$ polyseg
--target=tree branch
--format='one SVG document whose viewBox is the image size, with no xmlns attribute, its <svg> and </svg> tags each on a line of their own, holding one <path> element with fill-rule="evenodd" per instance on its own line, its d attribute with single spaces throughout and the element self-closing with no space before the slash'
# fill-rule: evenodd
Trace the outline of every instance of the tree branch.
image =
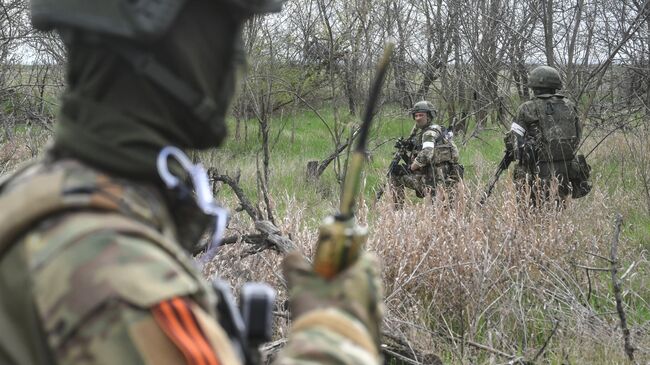
<svg viewBox="0 0 650 365">
<path fill-rule="evenodd" d="M 626 315 L 623 307 L 623 303 L 621 293 L 621 283 L 617 276 L 618 266 L 617 250 L 622 221 L 622 217 L 620 213 L 616 215 L 614 233 L 612 238 L 610 255 L 611 261 L 611 276 L 616 303 L 616 308 L 620 319 L 620 323 L 623 334 L 624 342 L 624 349 L 630 361 L 634 361 L 634 353 L 635 349 L 631 343 L 630 332 L 627 326 Z"/>
</svg>

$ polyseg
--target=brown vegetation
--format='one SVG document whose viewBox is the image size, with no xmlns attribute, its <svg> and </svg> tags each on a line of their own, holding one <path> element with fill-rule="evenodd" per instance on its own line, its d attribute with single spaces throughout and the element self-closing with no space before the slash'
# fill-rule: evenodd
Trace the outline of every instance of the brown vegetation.
<svg viewBox="0 0 650 365">
<path fill-rule="evenodd" d="M 564 210 L 558 211 L 551 205 L 536 209 L 528 208 L 518 202 L 509 177 L 505 177 L 501 187 L 485 206 L 476 205 L 478 185 L 463 189 L 450 205 L 442 200 L 409 202 L 402 210 L 394 211 L 389 198 L 362 208 L 359 216 L 368 218 L 371 230 L 367 249 L 382 257 L 387 310 L 384 322 L 384 341 L 424 365 L 422 354 L 436 354 L 446 363 L 625 363 L 626 359 L 610 274 L 610 254 L 614 223 L 614 212 L 628 212 L 632 201 L 620 191 L 609 193 L 606 188 L 597 186 L 588 198 L 569 202 Z M 648 259 L 644 250 L 628 238 L 622 237 L 619 244 L 618 268 L 624 298 L 621 309 L 626 310 L 636 359 L 649 359 L 650 337 L 646 328 Z M 278 336 L 285 336 L 288 314 L 282 304 L 286 298 L 279 268 L 280 255 L 268 251 L 253 255 L 253 246 L 241 244 L 224 247 L 207 274 L 225 276 L 235 287 L 247 280 L 271 281 L 280 291 Z M 310 258 L 316 237 L 312 219 L 304 216 L 305 207 L 294 200 L 289 203 L 292 207 L 279 224 L 285 234 Z M 231 226 L 234 231 L 246 232 L 248 224 L 235 217 Z"/>
</svg>

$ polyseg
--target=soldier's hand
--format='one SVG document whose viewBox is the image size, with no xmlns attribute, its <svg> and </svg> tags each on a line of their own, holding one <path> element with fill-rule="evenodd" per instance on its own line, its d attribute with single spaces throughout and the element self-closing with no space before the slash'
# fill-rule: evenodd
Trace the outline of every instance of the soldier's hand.
<svg viewBox="0 0 650 365">
<path fill-rule="evenodd" d="M 297 251 L 287 255 L 283 262 L 284 275 L 288 283 L 291 311 L 294 320 L 305 313 L 317 309 L 336 308 L 354 317 L 364 323 L 374 340 L 379 344 L 379 330 L 383 314 L 383 293 L 380 272 L 380 264 L 375 255 L 365 253 L 351 266 L 330 280 L 326 280 L 314 272 L 311 265 Z"/>
<path fill-rule="evenodd" d="M 506 151 L 507 152 L 514 151 L 515 147 L 515 143 L 514 141 L 515 139 L 511 132 L 508 132 L 504 137 L 504 143 Z"/>
<path fill-rule="evenodd" d="M 418 165 L 414 162 L 410 165 L 410 170 L 412 171 L 416 171 L 420 169 L 420 166 Z"/>
</svg>

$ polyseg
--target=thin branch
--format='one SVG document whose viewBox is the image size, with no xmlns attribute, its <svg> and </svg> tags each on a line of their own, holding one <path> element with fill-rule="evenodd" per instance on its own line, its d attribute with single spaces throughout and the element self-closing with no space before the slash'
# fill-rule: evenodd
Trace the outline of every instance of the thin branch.
<svg viewBox="0 0 650 365">
<path fill-rule="evenodd" d="M 634 361 L 634 353 L 635 349 L 631 343 L 630 332 L 627 326 L 626 315 L 623 307 L 623 303 L 621 293 L 621 283 L 617 276 L 618 264 L 617 251 L 622 222 L 622 215 L 617 213 L 615 221 L 615 228 L 611 244 L 611 276 L 616 303 L 616 308 L 620 319 L 620 323 L 623 334 L 624 342 L 624 349 L 630 361 Z"/>
<path fill-rule="evenodd" d="M 554 322 L 554 326 L 550 334 L 544 343 L 531 362 L 534 363 L 536 362 L 538 358 L 542 355 L 550 342 L 551 338 L 555 335 L 559 326 L 559 322 L 560 321 L 556 320 Z"/>
<path fill-rule="evenodd" d="M 592 267 L 582 265 L 574 263 L 572 263 L 573 266 L 584 269 L 590 271 L 599 271 L 608 272 L 612 270 L 610 268 L 606 268 Z"/>
</svg>

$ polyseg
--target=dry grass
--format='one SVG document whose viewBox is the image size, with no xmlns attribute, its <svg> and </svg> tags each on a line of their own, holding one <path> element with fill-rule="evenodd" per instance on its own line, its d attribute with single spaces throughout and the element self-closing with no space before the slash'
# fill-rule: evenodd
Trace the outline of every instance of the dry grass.
<svg viewBox="0 0 650 365">
<path fill-rule="evenodd" d="M 389 197 L 375 204 L 363 205 L 358 215 L 369 220 L 370 234 L 367 248 L 382 257 L 387 310 L 383 329 L 420 351 L 438 353 L 445 363 L 488 364 L 506 363 L 510 360 L 498 351 L 517 358 L 548 363 L 626 363 L 609 273 L 585 268 L 609 268 L 609 262 L 597 256 L 608 257 L 612 237 L 614 212 L 632 209 L 628 191 L 609 193 L 598 185 L 587 198 L 570 202 L 564 210 L 558 211 L 549 206 L 532 210 L 518 203 L 514 189 L 506 177 L 493 197 L 483 206 L 476 205 L 479 185 L 462 189 L 450 207 L 443 200 L 408 202 L 401 211 L 394 211 Z M 637 359 L 646 362 L 649 358 L 647 287 L 648 260 L 642 246 L 622 235 L 619 251 L 628 318 L 631 324 Z M 249 256 L 250 247 L 242 244 L 224 248 L 207 275 L 220 274 L 237 286 L 247 280 L 265 280 L 280 288 L 280 304 L 286 298 L 280 276 L 280 255 L 269 251 Z M 307 207 L 287 194 L 284 202 L 293 208 L 282 218 L 281 228 L 309 257 L 316 237 L 312 218 L 307 218 Z M 247 233 L 249 222 L 233 221 L 233 228 Z M 286 333 L 286 320 L 279 325 L 279 335 Z"/>
<path fill-rule="evenodd" d="M 546 208 L 531 210 L 518 204 L 510 178 L 504 176 L 485 206 L 477 206 L 477 196 L 484 186 L 477 181 L 491 172 L 493 166 L 478 153 L 470 156 L 474 174 L 452 204 L 411 199 L 401 211 L 394 211 L 388 195 L 378 203 L 361 204 L 358 219 L 369 224 L 370 232 L 367 248 L 382 258 L 387 310 L 384 322 L 384 330 L 420 351 L 437 353 L 448 364 L 497 364 L 512 361 L 506 355 L 542 363 L 565 364 L 627 364 L 613 297 L 609 272 L 593 270 L 609 268 L 609 262 L 599 256 L 608 258 L 615 212 L 624 214 L 624 224 L 619 246 L 620 271 L 626 310 L 638 363 L 650 362 L 650 308 L 646 302 L 650 296 L 647 232 L 637 226 L 649 222 L 643 215 L 647 202 L 642 185 L 629 176 L 647 176 L 647 135 L 642 141 L 614 136 L 590 157 L 594 170 L 594 190 L 585 198 L 573 201 L 562 211 Z M 288 322 L 283 316 L 286 294 L 280 271 L 281 256 L 270 249 L 256 254 L 249 245 L 240 243 L 224 246 L 205 272 L 206 277 L 220 276 L 237 288 L 246 281 L 267 281 L 279 290 L 277 337 L 285 336 Z M 313 212 L 329 211 L 336 197 L 314 193 L 307 197 L 291 193 L 273 194 L 274 202 L 288 209 L 276 216 L 278 226 L 307 256 L 311 256 L 316 237 L 316 227 L 322 216 Z M 0 166 L 10 170 L 17 162 L 31 157 L 30 141 L 16 139 L 0 147 Z M 251 220 L 243 213 L 234 213 L 227 235 L 253 232 Z M 289 159 L 274 171 L 278 175 L 302 182 L 294 173 L 301 164 Z M 218 198 L 232 210 L 238 205 L 231 195 Z M 241 169 L 252 174 L 253 167 L 246 165 Z"/>
</svg>

